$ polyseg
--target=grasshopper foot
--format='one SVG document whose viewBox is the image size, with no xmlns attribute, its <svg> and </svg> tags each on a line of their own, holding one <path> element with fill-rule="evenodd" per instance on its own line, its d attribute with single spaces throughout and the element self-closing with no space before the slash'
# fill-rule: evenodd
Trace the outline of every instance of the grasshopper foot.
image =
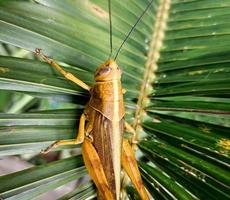
<svg viewBox="0 0 230 200">
<path fill-rule="evenodd" d="M 34 54 L 38 56 L 41 54 L 41 50 L 43 49 L 37 48 L 36 47 Z"/>
<path fill-rule="evenodd" d="M 50 58 L 42 53 L 42 49 L 38 48 L 36 48 L 34 54 L 38 57 L 40 57 L 48 63 L 52 65 L 53 61 L 49 59 Z"/>
</svg>

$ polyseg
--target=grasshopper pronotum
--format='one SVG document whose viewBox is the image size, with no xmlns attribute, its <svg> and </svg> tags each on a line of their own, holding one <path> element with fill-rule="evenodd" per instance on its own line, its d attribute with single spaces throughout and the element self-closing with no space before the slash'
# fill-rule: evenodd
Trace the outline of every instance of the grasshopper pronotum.
<svg viewBox="0 0 230 200">
<path fill-rule="evenodd" d="M 91 87 L 86 84 L 72 74 L 64 70 L 56 63 L 41 53 L 41 49 L 36 49 L 35 54 L 42 57 L 47 62 L 54 67 L 68 79 L 90 92 L 91 97 L 80 118 L 79 128 L 77 138 L 70 140 L 65 140 L 57 141 L 48 147 L 43 153 L 47 153 L 51 149 L 60 145 L 77 144 L 82 144 L 82 152 L 85 165 L 98 190 L 98 198 L 106 200 L 119 200 L 120 196 L 121 174 L 120 176 L 121 166 L 129 176 L 136 189 L 143 200 L 148 200 L 149 198 L 143 184 L 136 160 L 132 148 L 127 139 L 123 139 L 123 134 L 124 126 L 128 131 L 133 132 L 132 127 L 124 120 L 125 110 L 124 112 L 123 91 L 120 80 L 121 76 L 121 71 L 115 61 L 122 46 L 153 1 L 151 0 L 146 8 L 136 22 L 123 42 L 118 50 L 114 60 L 110 59 L 97 68 L 94 76 L 95 84 Z M 111 4 L 109 0 L 110 34 L 110 39 L 111 55 L 112 53 L 112 40 L 111 11 Z"/>
</svg>

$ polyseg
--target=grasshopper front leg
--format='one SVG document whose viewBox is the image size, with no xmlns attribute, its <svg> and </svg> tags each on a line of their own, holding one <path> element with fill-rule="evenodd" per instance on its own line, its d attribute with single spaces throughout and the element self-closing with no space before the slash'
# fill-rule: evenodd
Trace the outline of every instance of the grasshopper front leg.
<svg viewBox="0 0 230 200">
<path fill-rule="evenodd" d="M 42 153 L 46 153 L 45 154 L 49 152 L 52 148 L 55 148 L 62 145 L 79 144 L 83 143 L 85 136 L 85 125 L 86 117 L 84 113 L 83 113 L 80 118 L 79 129 L 78 128 L 78 133 L 76 138 L 71 140 L 63 140 L 57 141 L 52 144 L 46 149 L 43 151 L 42 152 Z"/>
<path fill-rule="evenodd" d="M 76 77 L 71 73 L 66 71 L 60 66 L 55 62 L 52 60 L 47 57 L 49 56 L 44 55 L 41 51 L 41 49 L 37 48 L 35 50 L 35 55 L 42 57 L 43 59 L 44 60 L 52 66 L 62 74 L 66 77 L 65 78 L 73 82 L 83 88 L 89 91 L 90 90 L 90 86 L 89 86 L 82 81 Z"/>
</svg>

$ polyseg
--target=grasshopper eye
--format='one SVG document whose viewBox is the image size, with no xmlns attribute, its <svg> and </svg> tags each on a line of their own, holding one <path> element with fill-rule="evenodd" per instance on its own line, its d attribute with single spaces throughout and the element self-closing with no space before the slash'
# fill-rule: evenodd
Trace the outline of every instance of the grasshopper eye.
<svg viewBox="0 0 230 200">
<path fill-rule="evenodd" d="M 111 68 L 109 67 L 104 67 L 106 68 L 102 68 L 99 72 L 100 75 L 104 74 L 108 74 L 106 73 L 110 72 Z"/>
</svg>

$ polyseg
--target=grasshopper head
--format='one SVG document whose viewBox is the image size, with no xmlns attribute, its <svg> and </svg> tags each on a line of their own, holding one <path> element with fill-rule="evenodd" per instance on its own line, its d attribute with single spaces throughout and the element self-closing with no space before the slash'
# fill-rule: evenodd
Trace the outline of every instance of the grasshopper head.
<svg viewBox="0 0 230 200">
<path fill-rule="evenodd" d="M 108 60 L 97 68 L 95 74 L 95 81 L 105 81 L 120 80 L 122 72 L 118 66 L 115 61 L 111 60 Z"/>
</svg>

